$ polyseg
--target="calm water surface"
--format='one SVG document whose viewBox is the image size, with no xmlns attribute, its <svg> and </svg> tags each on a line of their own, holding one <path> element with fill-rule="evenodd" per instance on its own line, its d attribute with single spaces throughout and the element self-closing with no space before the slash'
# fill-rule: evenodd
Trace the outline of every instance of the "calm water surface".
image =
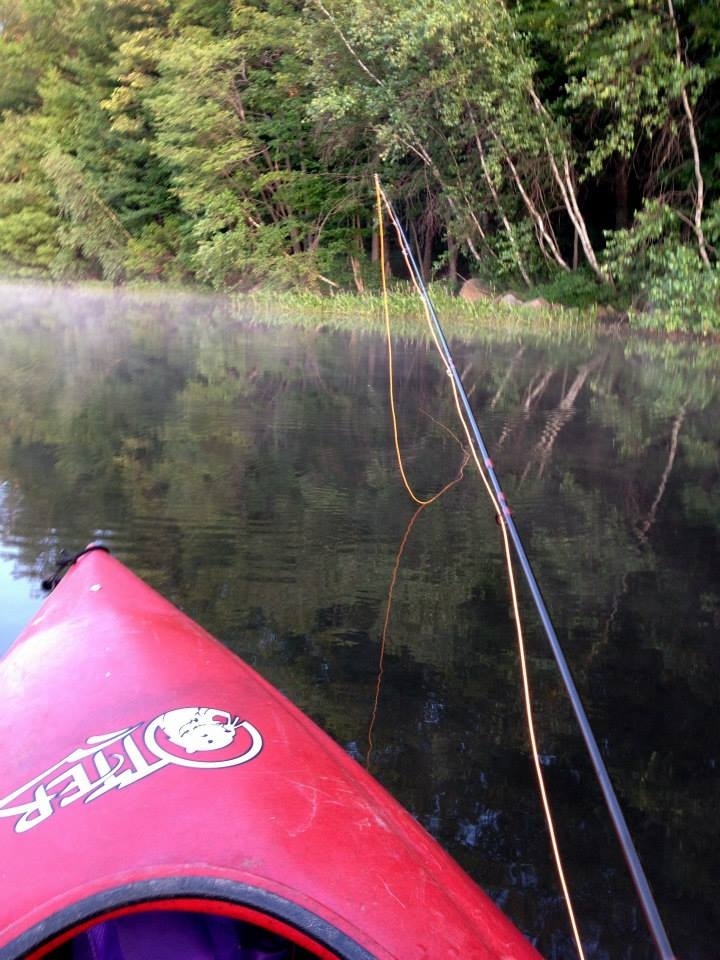
<svg viewBox="0 0 720 960">
<path fill-rule="evenodd" d="M 7 646 L 42 600 L 38 585 L 61 546 L 73 550 L 100 536 L 133 569 L 256 667 L 373 772 L 498 902 L 549 959 L 575 956 L 555 878 L 527 745 L 515 643 L 497 527 L 483 490 L 472 471 L 415 519 L 397 567 L 375 720 L 382 629 L 397 558 L 415 509 L 398 478 L 388 414 L 386 345 L 374 336 L 255 323 L 214 299 L 63 291 L 6 285 L 0 294 L 0 650 Z M 483 333 L 454 349 L 464 378 L 617 789 L 675 950 L 685 960 L 709 960 L 719 954 L 718 695 L 720 684 L 720 351 L 715 347 L 576 334 Z M 544 766 L 588 958 L 638 960 L 655 957 L 550 654 L 525 597 L 534 701 Z M 407 471 L 420 496 L 430 495 L 458 474 L 463 457 L 448 382 L 431 348 L 420 340 L 396 343 L 399 418 Z"/>
</svg>

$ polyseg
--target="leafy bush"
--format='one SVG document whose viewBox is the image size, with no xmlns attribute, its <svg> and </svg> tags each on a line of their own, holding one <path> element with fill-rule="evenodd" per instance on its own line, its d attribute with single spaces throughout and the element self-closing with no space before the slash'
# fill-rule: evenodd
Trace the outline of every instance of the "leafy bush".
<svg viewBox="0 0 720 960">
<path fill-rule="evenodd" d="M 653 263 L 657 260 L 657 247 L 665 242 L 667 238 L 677 232 L 677 219 L 667 205 L 657 201 L 645 201 L 641 210 L 636 213 L 632 226 L 625 230 L 605 231 L 606 247 L 604 253 L 605 266 L 620 288 L 634 293 L 639 290 Z"/>
<path fill-rule="evenodd" d="M 57 219 L 52 213 L 30 207 L 0 218 L 0 261 L 14 274 L 31 276 L 47 271 L 52 264 L 57 253 L 58 246 L 56 237 Z"/>
<path fill-rule="evenodd" d="M 694 245 L 684 241 L 680 230 L 681 222 L 668 205 L 658 201 L 646 202 L 630 229 L 615 232 L 609 235 L 604 259 L 621 290 L 632 295 L 641 308 L 631 311 L 631 322 L 645 328 L 704 333 L 720 329 L 720 274 L 717 265 L 708 267 L 703 264 Z"/>
<path fill-rule="evenodd" d="M 588 308 L 604 301 L 612 291 L 607 286 L 600 283 L 588 268 L 581 268 L 572 272 L 558 271 L 554 277 L 546 283 L 539 285 L 533 289 L 533 296 L 542 297 L 552 302 L 579 309 Z"/>
<path fill-rule="evenodd" d="M 720 271 L 716 265 L 709 268 L 703 265 L 694 249 L 686 245 L 666 244 L 656 252 L 661 263 L 654 263 L 654 270 L 642 287 L 648 300 L 645 311 L 632 315 L 632 320 L 642 327 L 672 330 L 687 330 L 699 333 L 707 333 L 720 329 Z"/>
</svg>

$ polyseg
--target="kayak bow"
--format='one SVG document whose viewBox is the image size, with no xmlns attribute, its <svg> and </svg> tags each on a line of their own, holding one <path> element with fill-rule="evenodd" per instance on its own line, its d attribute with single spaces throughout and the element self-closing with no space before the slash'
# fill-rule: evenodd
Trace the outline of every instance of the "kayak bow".
<svg viewBox="0 0 720 960">
<path fill-rule="evenodd" d="M 400 805 L 349 756 L 266 681 L 107 553 L 94 549 L 78 559 L 6 655 L 0 670 L 0 755 L 5 759 L 0 794 L 0 960 L 44 956 L 94 923 L 151 910 L 229 918 L 281 936 L 305 957 L 389 960 L 431 958 L 537 960 L 538 954 L 477 886 Z M 256 951 L 235 956 L 271 956 Z"/>
</svg>

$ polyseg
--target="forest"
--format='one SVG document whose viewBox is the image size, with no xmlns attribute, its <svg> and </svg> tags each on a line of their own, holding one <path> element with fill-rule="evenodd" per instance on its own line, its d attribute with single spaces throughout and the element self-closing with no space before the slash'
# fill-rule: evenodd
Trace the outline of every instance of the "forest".
<svg viewBox="0 0 720 960">
<path fill-rule="evenodd" d="M 378 173 L 411 239 L 426 279 L 453 289 L 472 276 L 490 292 L 506 289 L 577 307 L 608 303 L 628 312 L 637 325 L 708 333 L 720 328 L 720 111 L 720 22 L 713 0 L 211 0 L 0 0 L 0 276 L 187 283 L 243 292 L 266 289 L 370 292 L 378 287 L 378 227 L 372 179 Z M 391 255 L 390 270 L 402 282 L 401 258 Z"/>
</svg>

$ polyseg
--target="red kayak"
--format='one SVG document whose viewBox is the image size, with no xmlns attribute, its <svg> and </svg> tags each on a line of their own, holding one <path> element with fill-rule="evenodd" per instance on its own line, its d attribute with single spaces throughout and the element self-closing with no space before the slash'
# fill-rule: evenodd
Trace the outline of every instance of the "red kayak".
<svg viewBox="0 0 720 960">
<path fill-rule="evenodd" d="M 99 960 L 282 960 L 286 958 L 538 960 L 539 955 L 436 842 L 350 757 L 261 677 L 99 547 L 80 556 L 6 655 L 0 669 L 0 960 L 41 956 Z"/>
</svg>

